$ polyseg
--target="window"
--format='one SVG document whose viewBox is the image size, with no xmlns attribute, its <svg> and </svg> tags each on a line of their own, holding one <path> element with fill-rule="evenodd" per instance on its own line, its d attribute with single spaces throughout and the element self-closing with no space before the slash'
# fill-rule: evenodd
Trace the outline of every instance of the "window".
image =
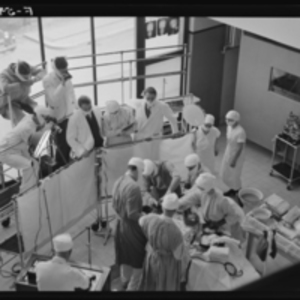
<svg viewBox="0 0 300 300">
<path fill-rule="evenodd" d="M 296 101 L 300 101 L 300 77 L 297 76 L 272 67 L 271 72 L 270 85 L 269 90 L 286 97 Z"/>
<path fill-rule="evenodd" d="M 184 26 L 184 17 L 175 18 L 171 17 L 146 17 L 145 32 L 145 37 L 146 41 L 145 44 L 147 49 L 149 48 L 166 47 L 173 46 L 175 47 L 155 50 L 150 50 L 146 51 L 145 56 L 147 58 L 161 55 L 183 49 L 180 47 L 176 47 L 183 44 Z M 173 22 L 176 23 L 177 21 L 178 30 L 172 30 Z"/>
<path fill-rule="evenodd" d="M 145 83 L 146 87 L 151 86 L 155 87 L 157 91 L 159 99 L 171 97 L 175 97 L 180 95 L 180 82 L 181 74 L 176 75 L 166 76 L 162 75 L 158 77 L 150 78 L 146 78 Z M 146 68 L 146 75 L 165 73 L 180 72 L 181 68 L 181 64 L 182 58 L 180 57 L 176 57 L 171 59 L 166 60 L 153 64 L 148 65 Z"/>
<path fill-rule="evenodd" d="M 58 56 L 64 56 L 68 57 L 69 68 L 72 75 L 73 76 L 72 81 L 74 85 L 86 83 L 90 85 L 93 81 L 92 56 L 91 37 L 91 22 L 89 17 L 60 17 L 58 18 L 42 18 L 43 28 L 44 43 L 46 59 L 48 64 L 47 68 L 48 72 L 51 71 L 51 59 L 52 59 Z M 83 94 L 88 96 L 92 99 L 94 98 L 93 87 L 92 85 L 79 88 L 75 88 L 76 99 Z"/>
<path fill-rule="evenodd" d="M 136 48 L 135 37 L 135 17 L 94 17 L 95 31 L 96 53 L 99 54 L 124 51 L 123 56 L 123 77 L 129 77 L 130 71 L 130 61 L 136 59 L 136 51 L 126 52 L 128 50 L 133 50 Z M 107 55 L 101 55 L 97 56 L 97 65 L 112 63 L 110 66 L 97 66 L 97 81 L 103 81 L 116 79 L 120 79 L 122 76 L 121 60 L 122 61 L 121 53 L 114 53 Z M 115 99 L 120 103 L 130 98 L 130 88 L 129 81 L 124 81 L 123 86 L 120 80 L 119 82 L 107 83 L 102 83 L 97 86 L 98 92 L 98 105 L 103 106 L 107 100 Z M 133 61 L 131 64 L 131 75 L 136 77 L 136 66 Z M 134 85 L 131 91 L 135 91 Z"/>
</svg>

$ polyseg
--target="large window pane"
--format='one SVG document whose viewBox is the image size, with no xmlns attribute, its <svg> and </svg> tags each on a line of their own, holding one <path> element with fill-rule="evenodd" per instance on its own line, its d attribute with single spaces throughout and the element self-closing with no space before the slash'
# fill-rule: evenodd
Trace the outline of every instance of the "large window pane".
<svg viewBox="0 0 300 300">
<path fill-rule="evenodd" d="M 136 46 L 135 39 L 135 18 L 129 17 L 96 17 L 95 22 L 96 50 L 97 54 L 130 50 L 134 50 Z M 121 78 L 122 74 L 121 70 L 121 54 L 119 53 L 101 56 L 97 56 L 97 64 L 105 64 L 115 62 L 120 62 L 117 64 L 97 67 L 97 81 L 103 81 L 113 79 Z M 116 83 L 102 84 L 98 86 L 98 105 L 103 106 L 106 100 L 114 99 L 122 103 L 122 85 L 120 81 Z M 134 60 L 136 56 L 136 52 L 125 52 L 123 55 L 123 61 L 127 61 Z M 123 63 L 123 77 L 129 76 L 130 70 L 130 63 Z M 132 62 L 132 77 L 136 74 L 135 64 Z M 127 94 L 127 90 L 125 87 L 126 83 L 124 83 L 124 102 L 129 96 L 129 94 L 125 96 L 125 89 Z"/>
<path fill-rule="evenodd" d="M 165 24 L 168 26 L 170 18 L 168 17 L 146 17 L 145 20 L 146 21 L 145 28 L 145 37 L 146 41 L 145 42 L 146 48 L 166 47 L 173 46 L 181 45 L 183 43 L 184 25 L 184 17 L 179 17 L 179 29 L 178 33 L 174 34 L 169 34 L 166 31 L 165 34 L 161 34 L 161 28 L 162 21 L 159 20 L 166 20 Z M 148 50 L 145 54 L 146 58 L 165 54 L 179 50 L 183 48 L 175 47 L 174 48 L 170 48 L 155 50 Z M 148 23 L 152 23 L 148 29 L 152 28 L 155 32 L 151 38 L 147 37 L 148 33 L 147 26 Z"/>
<path fill-rule="evenodd" d="M 45 51 L 46 58 L 48 63 L 48 71 L 51 71 L 51 59 L 52 59 L 58 56 L 67 56 L 69 64 L 70 72 L 73 77 L 73 84 L 92 83 L 93 79 L 92 61 L 91 34 L 90 17 L 73 17 L 75 18 L 66 17 L 64 18 L 42 18 L 43 24 Z M 79 89 L 75 88 L 75 93 L 77 98 L 84 93 L 94 98 L 92 86 Z M 87 56 L 89 57 L 77 58 L 81 56 Z"/>
<path fill-rule="evenodd" d="M 146 87 L 153 86 L 157 90 L 158 94 L 158 98 L 164 98 L 171 97 L 175 96 L 175 97 L 180 95 L 180 80 L 181 76 L 179 75 L 166 76 L 162 73 L 179 72 L 181 69 L 181 57 L 176 57 L 176 58 L 165 60 L 161 62 L 149 65 L 146 68 L 146 75 L 157 74 L 162 74 L 160 77 L 150 78 L 146 78 L 145 83 Z"/>
</svg>

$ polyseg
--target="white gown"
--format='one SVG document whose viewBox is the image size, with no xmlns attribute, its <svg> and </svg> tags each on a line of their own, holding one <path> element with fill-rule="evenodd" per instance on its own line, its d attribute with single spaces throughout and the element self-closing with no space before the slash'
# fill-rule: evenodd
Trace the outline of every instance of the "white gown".
<svg viewBox="0 0 300 300">
<path fill-rule="evenodd" d="M 212 127 L 206 135 L 200 127 L 195 133 L 196 151 L 198 155 L 202 164 L 207 168 L 209 169 L 212 174 L 216 174 L 215 159 L 215 146 L 216 140 L 220 137 L 221 133 L 220 132 L 216 127 Z"/>
<path fill-rule="evenodd" d="M 227 127 L 227 144 L 220 171 L 220 175 L 224 183 L 231 189 L 235 190 L 239 190 L 242 186 L 241 181 L 241 174 L 243 166 L 245 159 L 245 150 L 246 134 L 243 128 L 239 124 L 236 128 Z M 237 160 L 235 168 L 232 168 L 230 165 L 234 156 L 238 149 L 240 143 L 244 143 L 244 146 L 242 152 Z"/>
</svg>

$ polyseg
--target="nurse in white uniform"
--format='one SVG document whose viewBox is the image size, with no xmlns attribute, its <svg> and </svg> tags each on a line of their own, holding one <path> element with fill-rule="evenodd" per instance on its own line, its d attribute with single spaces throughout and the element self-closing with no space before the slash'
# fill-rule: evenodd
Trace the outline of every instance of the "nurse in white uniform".
<svg viewBox="0 0 300 300">
<path fill-rule="evenodd" d="M 244 130 L 239 123 L 240 119 L 240 114 L 236 111 L 229 111 L 226 116 L 227 128 L 227 144 L 221 167 L 220 174 L 223 181 L 230 189 L 223 195 L 228 196 L 235 196 L 238 192 L 242 185 L 241 180 L 241 175 L 243 166 L 245 159 L 245 152 L 246 134 Z"/>
<path fill-rule="evenodd" d="M 212 174 L 216 174 L 215 162 L 215 158 L 218 154 L 217 142 L 221 134 L 219 130 L 214 126 L 215 120 L 214 116 L 207 114 L 205 118 L 204 123 L 196 132 L 195 130 L 193 145 L 194 150 L 198 155 L 203 165 L 209 169 Z"/>
</svg>

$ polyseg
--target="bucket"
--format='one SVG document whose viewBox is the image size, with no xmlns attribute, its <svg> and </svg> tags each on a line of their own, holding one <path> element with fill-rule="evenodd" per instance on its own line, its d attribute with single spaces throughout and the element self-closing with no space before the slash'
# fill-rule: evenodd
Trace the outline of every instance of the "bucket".
<svg viewBox="0 0 300 300">
<path fill-rule="evenodd" d="M 264 197 L 263 193 L 259 190 L 254 188 L 244 188 L 246 189 L 241 189 L 238 194 L 238 196 L 240 200 L 243 204 L 244 205 L 244 209 L 248 211 L 247 212 L 262 204 Z"/>
</svg>

